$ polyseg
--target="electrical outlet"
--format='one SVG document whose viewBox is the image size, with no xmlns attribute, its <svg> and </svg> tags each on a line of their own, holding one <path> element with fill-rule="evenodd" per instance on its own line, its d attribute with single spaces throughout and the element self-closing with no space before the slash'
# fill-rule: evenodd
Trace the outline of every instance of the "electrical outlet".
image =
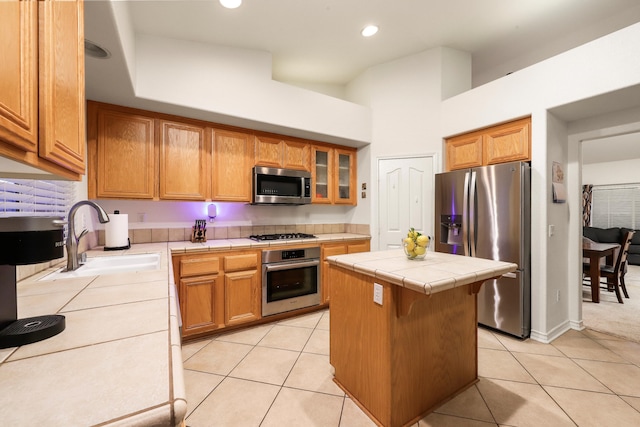
<svg viewBox="0 0 640 427">
<path fill-rule="evenodd" d="M 560 290 L 557 290 L 556 297 L 556 302 L 559 302 L 560 300 L 561 293 Z"/>
<path fill-rule="evenodd" d="M 374 283 L 374 290 L 373 301 L 379 305 L 383 305 L 383 288 L 382 284 Z"/>
<path fill-rule="evenodd" d="M 555 231 L 555 225 L 549 225 L 548 229 L 548 233 L 549 237 L 552 237 L 554 235 Z"/>
</svg>

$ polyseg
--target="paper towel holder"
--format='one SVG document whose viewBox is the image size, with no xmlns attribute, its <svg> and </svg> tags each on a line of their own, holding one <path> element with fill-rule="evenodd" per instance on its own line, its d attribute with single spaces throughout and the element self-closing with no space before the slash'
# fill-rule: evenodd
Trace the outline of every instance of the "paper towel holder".
<svg viewBox="0 0 640 427">
<path fill-rule="evenodd" d="M 105 250 L 103 251 L 114 251 L 130 249 L 131 245 L 130 238 L 127 238 L 127 244 L 123 246 L 117 247 L 109 247 L 105 245 L 103 249 Z M 120 214 L 120 210 L 114 210 L 114 214 L 116 215 Z"/>
<path fill-rule="evenodd" d="M 129 249 L 131 248 L 130 238 L 127 238 L 127 245 L 120 247 L 109 247 L 105 246 L 104 249 L 104 251 L 115 251 Z"/>
</svg>

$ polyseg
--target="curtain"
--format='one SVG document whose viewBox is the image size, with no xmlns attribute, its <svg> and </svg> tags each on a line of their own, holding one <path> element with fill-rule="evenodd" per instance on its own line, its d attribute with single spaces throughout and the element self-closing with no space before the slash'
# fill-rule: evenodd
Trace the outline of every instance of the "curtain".
<svg viewBox="0 0 640 427">
<path fill-rule="evenodd" d="M 592 199 L 593 197 L 593 185 L 583 185 L 583 195 L 582 199 L 583 209 L 583 227 L 591 226 Z"/>
</svg>

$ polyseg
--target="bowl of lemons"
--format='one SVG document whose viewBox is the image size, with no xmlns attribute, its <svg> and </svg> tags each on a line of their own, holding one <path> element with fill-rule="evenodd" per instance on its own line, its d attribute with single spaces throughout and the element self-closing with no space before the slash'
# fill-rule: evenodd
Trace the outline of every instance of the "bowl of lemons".
<svg viewBox="0 0 640 427">
<path fill-rule="evenodd" d="M 430 237 L 421 233 L 417 231 L 412 227 L 409 231 L 407 235 L 402 241 L 402 246 L 407 257 L 412 260 L 421 260 L 425 258 L 430 241 Z"/>
</svg>

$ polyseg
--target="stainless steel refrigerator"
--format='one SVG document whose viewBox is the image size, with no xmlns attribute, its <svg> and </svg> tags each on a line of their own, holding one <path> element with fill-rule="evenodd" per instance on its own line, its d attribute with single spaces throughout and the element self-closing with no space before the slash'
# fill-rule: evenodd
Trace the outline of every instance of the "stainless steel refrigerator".
<svg viewBox="0 0 640 427">
<path fill-rule="evenodd" d="M 512 262 L 518 265 L 518 271 L 484 283 L 478 295 L 478 323 L 520 338 L 529 337 L 531 324 L 530 317 L 531 308 L 530 285 L 530 166 L 526 161 L 501 164 L 436 174 L 435 185 L 435 251 L 481 258 Z"/>
</svg>

